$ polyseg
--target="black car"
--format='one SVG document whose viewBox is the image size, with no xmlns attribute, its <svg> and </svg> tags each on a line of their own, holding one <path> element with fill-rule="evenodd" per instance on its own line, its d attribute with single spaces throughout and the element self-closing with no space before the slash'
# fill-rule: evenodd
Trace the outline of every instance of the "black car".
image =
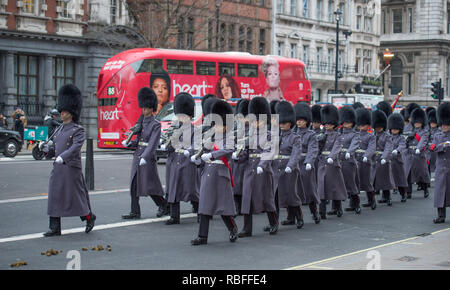
<svg viewBox="0 0 450 290">
<path fill-rule="evenodd" d="M 23 143 L 22 138 L 19 132 L 5 129 L 0 127 L 0 151 L 4 156 L 9 157 L 14 157 L 16 156 L 19 151 L 20 153 Z"/>
</svg>

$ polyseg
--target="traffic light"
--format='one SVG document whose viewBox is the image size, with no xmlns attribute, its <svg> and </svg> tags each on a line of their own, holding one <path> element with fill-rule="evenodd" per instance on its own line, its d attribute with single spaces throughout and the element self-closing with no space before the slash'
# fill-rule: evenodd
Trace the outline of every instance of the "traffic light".
<svg viewBox="0 0 450 290">
<path fill-rule="evenodd" d="M 439 100 L 443 99 L 443 95 L 444 95 L 443 89 L 441 85 L 442 84 L 441 79 L 437 82 L 435 82 L 431 83 L 432 86 L 431 91 L 433 92 L 432 97 L 433 99 L 437 99 Z"/>
</svg>

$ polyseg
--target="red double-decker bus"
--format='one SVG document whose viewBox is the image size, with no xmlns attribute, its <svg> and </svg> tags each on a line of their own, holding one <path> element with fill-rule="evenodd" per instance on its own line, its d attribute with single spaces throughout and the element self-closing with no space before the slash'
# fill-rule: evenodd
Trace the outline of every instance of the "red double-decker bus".
<svg viewBox="0 0 450 290">
<path fill-rule="evenodd" d="M 158 97 L 159 104 L 157 118 L 163 122 L 171 121 L 173 117 L 172 108 L 174 96 L 181 92 L 187 92 L 196 97 L 196 118 L 201 117 L 201 107 L 199 103 L 202 97 L 208 94 L 213 94 L 220 98 L 233 102 L 241 98 L 250 99 L 257 96 L 266 97 L 269 101 L 273 99 L 286 99 L 294 104 L 300 101 L 311 102 L 311 85 L 307 75 L 304 63 L 299 60 L 276 56 L 262 56 L 236 52 L 226 52 L 222 53 L 145 48 L 140 48 L 122 52 L 109 59 L 102 68 L 98 78 L 97 89 L 98 111 L 98 148 L 123 148 L 121 141 L 127 138 L 126 133 L 137 121 L 142 111 L 138 107 L 137 92 L 143 87 L 150 87 L 154 89 Z"/>
</svg>

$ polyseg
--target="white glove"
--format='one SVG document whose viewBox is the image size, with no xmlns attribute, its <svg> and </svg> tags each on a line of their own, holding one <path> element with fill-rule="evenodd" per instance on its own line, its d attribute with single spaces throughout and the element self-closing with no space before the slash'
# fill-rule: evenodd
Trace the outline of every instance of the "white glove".
<svg viewBox="0 0 450 290">
<path fill-rule="evenodd" d="M 262 174 L 263 173 L 263 169 L 261 167 L 257 167 L 257 174 Z"/>
<path fill-rule="evenodd" d="M 292 173 L 292 169 L 290 167 L 286 167 L 285 169 L 285 173 L 289 173 L 288 174 Z"/>
<path fill-rule="evenodd" d="M 350 159 L 351 156 L 350 153 L 347 152 L 345 155 L 345 159 L 347 160 Z"/>
<path fill-rule="evenodd" d="M 197 159 L 196 160 L 195 155 L 192 155 L 190 159 L 192 163 L 196 163 Z"/>
<path fill-rule="evenodd" d="M 416 149 L 415 152 L 415 154 L 418 154 L 416 155 L 420 154 L 420 149 Z"/>
<path fill-rule="evenodd" d="M 233 160 L 239 160 L 239 157 L 237 156 L 237 152 L 233 152 L 232 157 Z"/>
<path fill-rule="evenodd" d="M 184 150 L 183 153 L 185 157 L 189 157 L 190 153 L 188 150 Z"/>
<path fill-rule="evenodd" d="M 309 171 L 313 168 L 312 167 L 311 164 L 307 163 L 305 167 L 306 170 Z"/>
<path fill-rule="evenodd" d="M 55 161 L 56 162 L 54 163 L 61 164 L 65 161 L 59 156 L 58 156 Z"/>
<path fill-rule="evenodd" d="M 165 144 L 162 144 L 160 147 L 160 148 L 162 151 L 166 151 L 166 149 L 167 149 Z"/>
<path fill-rule="evenodd" d="M 206 154 L 202 154 L 201 159 L 205 162 L 207 162 L 211 160 L 212 156 L 212 154 L 210 153 L 204 153 Z"/>
<path fill-rule="evenodd" d="M 126 140 L 123 140 L 122 143 L 123 146 L 128 147 L 129 147 L 130 143 L 129 145 Z"/>
<path fill-rule="evenodd" d="M 367 157 L 364 157 L 362 161 L 365 163 L 369 162 L 368 161 Z"/>
<path fill-rule="evenodd" d="M 328 158 L 327 161 L 328 164 L 333 164 L 334 162 L 332 158 Z"/>
<path fill-rule="evenodd" d="M 398 156 L 398 151 L 397 150 L 393 150 L 392 153 L 392 154 L 396 156 L 397 154 Z"/>
<path fill-rule="evenodd" d="M 385 165 L 386 164 L 386 160 L 385 159 L 381 159 L 380 163 L 382 164 L 380 165 Z"/>
<path fill-rule="evenodd" d="M 143 158 L 141 158 L 140 161 L 139 165 L 142 166 L 147 164 L 146 160 Z"/>
</svg>

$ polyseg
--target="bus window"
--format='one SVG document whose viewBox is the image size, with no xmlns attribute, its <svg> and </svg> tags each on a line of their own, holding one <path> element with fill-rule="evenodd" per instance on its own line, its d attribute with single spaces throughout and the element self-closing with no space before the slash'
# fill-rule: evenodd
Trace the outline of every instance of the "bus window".
<svg viewBox="0 0 450 290">
<path fill-rule="evenodd" d="M 232 76 L 235 76 L 235 67 L 234 63 L 219 63 L 219 75 L 221 76 L 225 74 Z"/>
<path fill-rule="evenodd" d="M 258 77 L 258 65 L 254 64 L 238 64 L 238 76 L 241 77 Z"/>
<path fill-rule="evenodd" d="M 167 63 L 167 73 L 170 74 L 187 74 L 192 75 L 193 73 L 193 61 L 179 60 L 169 60 L 168 58 Z"/>
<path fill-rule="evenodd" d="M 196 64 L 196 71 L 197 75 L 216 75 L 216 63 L 214 62 L 197 61 Z"/>
<path fill-rule="evenodd" d="M 115 106 L 117 101 L 117 98 L 100 98 L 102 99 L 98 99 L 98 105 L 99 107 L 108 106 Z"/>
<path fill-rule="evenodd" d="M 143 59 L 145 60 L 140 60 L 135 62 L 131 64 L 131 66 L 135 72 L 136 73 L 140 73 L 160 71 L 163 69 L 162 60 L 163 59 Z"/>
</svg>

